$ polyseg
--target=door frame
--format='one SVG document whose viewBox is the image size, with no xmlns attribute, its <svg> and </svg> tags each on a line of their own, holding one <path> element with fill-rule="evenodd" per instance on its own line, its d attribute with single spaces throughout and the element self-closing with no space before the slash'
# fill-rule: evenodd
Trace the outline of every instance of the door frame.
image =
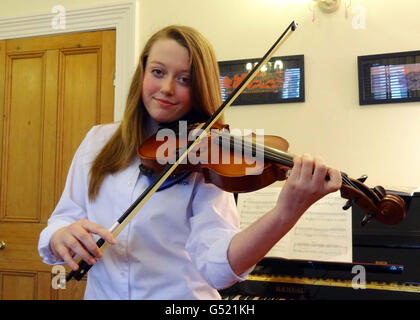
<svg viewBox="0 0 420 320">
<path fill-rule="evenodd" d="M 137 63 L 136 59 L 138 47 L 138 33 L 136 19 L 138 16 L 138 7 L 137 0 L 126 0 L 125 2 L 99 5 L 76 9 L 65 9 L 65 29 L 54 29 L 52 25 L 53 19 L 57 17 L 57 12 L 45 13 L 13 17 L 9 18 L 0 18 L 0 40 L 68 33 L 95 31 L 110 29 L 116 29 L 116 58 L 114 88 L 114 121 L 118 121 L 122 119 L 125 107 L 126 99 L 130 85 L 132 76 L 135 70 Z"/>
</svg>

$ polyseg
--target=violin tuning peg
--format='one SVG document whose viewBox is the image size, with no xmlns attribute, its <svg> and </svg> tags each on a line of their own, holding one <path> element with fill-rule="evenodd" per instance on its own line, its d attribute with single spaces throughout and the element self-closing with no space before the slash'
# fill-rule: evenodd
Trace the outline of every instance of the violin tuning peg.
<svg viewBox="0 0 420 320">
<path fill-rule="evenodd" d="M 351 199 L 349 200 L 348 200 L 342 208 L 343 210 L 347 210 L 352 207 L 353 203 L 353 200 Z"/>
<path fill-rule="evenodd" d="M 368 177 L 367 175 L 363 175 L 357 179 L 359 181 L 363 183 L 365 182 Z"/>
<path fill-rule="evenodd" d="M 380 199 L 382 199 L 386 194 L 386 190 L 381 186 L 375 186 L 372 190 L 377 194 Z"/>
<path fill-rule="evenodd" d="M 365 215 L 362 220 L 361 222 L 361 226 L 365 226 L 368 222 L 374 218 L 375 214 L 374 213 L 370 213 L 366 215 Z"/>
</svg>

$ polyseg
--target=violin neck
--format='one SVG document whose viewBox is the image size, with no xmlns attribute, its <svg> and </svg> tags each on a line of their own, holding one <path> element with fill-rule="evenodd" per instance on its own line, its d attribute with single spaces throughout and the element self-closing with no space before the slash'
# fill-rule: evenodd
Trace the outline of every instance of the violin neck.
<svg viewBox="0 0 420 320">
<path fill-rule="evenodd" d="M 220 132 L 216 132 L 221 138 L 222 136 L 222 141 L 230 141 L 227 143 L 222 143 L 223 147 L 224 146 L 228 145 L 231 151 L 234 150 L 244 150 L 244 153 L 250 154 L 252 152 L 253 157 L 257 157 L 263 155 L 264 159 L 265 160 L 291 168 L 293 167 L 293 155 L 284 151 L 280 150 L 276 148 L 261 144 L 245 139 L 241 136 L 236 136 L 226 133 Z M 342 179 L 343 184 L 348 185 L 356 189 L 360 188 L 350 180 L 344 172 L 340 172 Z M 326 179 L 329 179 L 329 176 L 327 175 Z"/>
<path fill-rule="evenodd" d="M 281 150 L 267 146 L 264 146 L 264 159 L 267 160 L 271 161 L 275 163 L 283 165 L 289 168 L 292 168 L 294 163 L 293 162 L 293 155 L 290 154 Z"/>
<path fill-rule="evenodd" d="M 245 154 L 250 155 L 254 157 L 264 157 L 264 161 L 269 161 L 273 163 L 279 164 L 289 168 L 293 168 L 293 155 L 279 149 L 262 144 L 256 143 L 253 139 L 252 141 L 245 139 L 241 136 L 236 136 L 226 133 L 220 131 L 216 133 L 222 138 L 222 146 L 230 148 L 230 151 L 235 150 L 233 151 L 239 150 Z M 349 186 L 357 190 L 364 191 L 359 184 L 355 184 L 351 179 L 347 177 L 347 174 L 340 172 L 342 180 L 343 185 Z M 326 180 L 331 179 L 327 173 Z M 366 193 L 370 198 L 370 196 L 367 192 L 363 192 Z M 372 201 L 377 201 L 372 198 Z"/>
<path fill-rule="evenodd" d="M 231 151 L 239 150 L 244 154 L 249 155 L 255 157 L 263 157 L 265 160 L 291 168 L 293 167 L 293 155 L 273 147 L 251 141 L 245 139 L 241 136 L 236 136 L 226 133 L 220 132 L 216 134 L 222 138 L 222 147 L 229 147 Z"/>
</svg>

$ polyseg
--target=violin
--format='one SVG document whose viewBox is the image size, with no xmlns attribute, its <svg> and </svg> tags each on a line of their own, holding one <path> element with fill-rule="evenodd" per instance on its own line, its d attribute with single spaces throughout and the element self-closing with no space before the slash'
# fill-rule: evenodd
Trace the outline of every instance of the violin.
<svg viewBox="0 0 420 320">
<path fill-rule="evenodd" d="M 241 93 L 261 69 L 271 58 L 275 52 L 298 26 L 293 20 L 272 46 L 246 76 L 239 85 L 205 123 L 201 125 L 199 132 L 194 139 L 185 141 L 185 147 L 175 149 L 173 161 L 163 166 L 156 166 L 152 158 L 143 158 L 144 162 L 149 164 L 157 174 L 155 178 L 142 194 L 137 198 L 123 214 L 108 230 L 116 237 L 138 212 L 148 200 L 162 185 L 168 178 L 176 174 L 177 167 L 185 161 L 192 150 L 199 150 L 201 155 L 200 143 L 216 125 L 217 121 L 223 113 Z M 293 165 L 293 157 L 286 152 L 288 145 L 287 141 L 279 137 L 266 137 L 264 145 L 251 143 L 251 151 L 254 146 L 256 151 L 262 147 L 264 151 L 264 164 L 253 169 L 253 166 L 240 167 L 231 167 L 230 173 L 231 177 L 229 188 L 223 178 L 223 174 L 216 174 L 217 170 L 202 167 L 198 170 L 202 172 L 207 180 L 225 189 L 237 192 L 242 191 L 244 187 L 251 192 L 254 187 L 249 187 L 250 185 L 263 186 L 269 185 L 271 180 L 284 180 L 287 176 L 287 172 Z M 342 173 L 343 185 L 341 192 L 342 197 L 349 200 L 345 207 L 349 207 L 355 203 L 364 209 L 367 214 L 361 223 L 366 223 L 374 217 L 380 221 L 391 224 L 396 223 L 404 218 L 406 210 L 404 201 L 397 196 L 386 194 L 385 190 L 381 187 L 370 189 L 363 184 L 363 177 L 357 180 L 349 178 Z M 66 277 L 66 282 L 72 279 L 81 280 L 92 266 L 80 259 L 78 271 L 71 270 Z M 141 154 L 145 153 L 150 157 L 150 150 L 156 152 L 159 148 L 148 145 L 152 148 L 145 151 L 147 144 L 139 150 Z M 98 247 L 104 249 L 107 245 L 104 239 L 100 238 L 96 243 Z M 233 161 L 237 155 L 237 153 L 232 153 Z M 222 166 L 223 170 L 229 168 Z"/>
<path fill-rule="evenodd" d="M 235 193 L 252 192 L 268 186 L 276 181 L 286 180 L 289 171 L 293 166 L 293 155 L 287 152 L 289 144 L 283 137 L 264 135 L 260 137 L 254 134 L 248 138 L 229 134 L 227 125 L 213 127 L 208 135 L 199 142 L 189 153 L 185 161 L 177 166 L 174 174 L 181 174 L 187 171 L 199 172 L 203 175 L 206 183 L 211 183 L 226 191 Z M 373 218 L 385 224 L 396 224 L 406 217 L 406 204 L 398 195 L 387 194 L 384 188 L 380 186 L 370 188 L 363 184 L 367 176 L 356 179 L 351 178 L 341 171 L 342 185 L 340 192 L 342 197 L 349 200 L 343 208 L 347 210 L 354 204 L 358 205 L 366 214 L 360 223 L 364 225 Z M 168 131 L 174 134 L 159 138 L 156 134 L 150 137 L 139 147 L 138 152 L 142 165 L 156 174 L 161 172 L 165 165 L 175 161 L 177 154 L 181 153 L 186 147 L 188 139 L 192 140 L 195 134 L 191 134 L 195 129 L 190 129 L 189 137 L 185 135 L 179 136 L 180 129 Z M 256 141 L 260 139 L 263 143 Z"/>
</svg>

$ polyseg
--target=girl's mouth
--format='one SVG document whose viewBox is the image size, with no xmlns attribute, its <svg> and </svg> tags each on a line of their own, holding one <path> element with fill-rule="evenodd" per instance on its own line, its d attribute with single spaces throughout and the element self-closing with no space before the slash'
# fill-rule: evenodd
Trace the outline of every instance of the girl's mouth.
<svg viewBox="0 0 420 320">
<path fill-rule="evenodd" d="M 170 107 L 176 104 L 176 103 L 171 102 L 166 100 L 157 98 L 153 98 L 160 106 L 165 107 Z"/>
</svg>

